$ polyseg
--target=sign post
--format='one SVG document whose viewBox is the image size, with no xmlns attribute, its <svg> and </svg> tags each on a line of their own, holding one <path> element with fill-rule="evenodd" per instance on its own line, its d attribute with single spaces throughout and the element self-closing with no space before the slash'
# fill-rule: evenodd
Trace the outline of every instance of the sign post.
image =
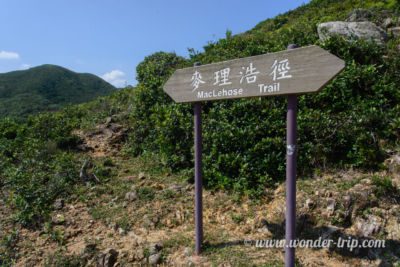
<svg viewBox="0 0 400 267">
<path fill-rule="evenodd" d="M 202 202 L 202 122 L 201 113 L 202 107 L 200 102 L 196 102 L 198 103 L 194 103 L 194 131 L 195 147 L 194 151 L 195 157 L 194 156 L 195 162 L 195 233 L 196 237 L 195 244 L 195 252 L 198 256 L 201 252 L 201 248 L 203 237 L 203 225 Z"/>
<path fill-rule="evenodd" d="M 286 152 L 286 209 L 285 232 L 286 247 L 285 248 L 285 267 L 295 267 L 295 248 L 290 246 L 295 237 L 296 211 L 296 176 L 297 154 L 297 145 L 296 141 L 297 135 L 297 95 L 293 94 L 287 96 L 287 113 Z M 287 49 L 295 49 L 296 45 L 289 45 Z"/>
<path fill-rule="evenodd" d="M 201 102 L 194 102 L 194 146 L 195 182 L 195 237 L 195 254 L 198 255 L 201 253 L 203 237 L 203 222 L 202 189 L 202 115 L 201 117 L 202 110 L 202 106 Z M 200 66 L 200 63 L 195 63 L 194 66 Z"/>
<path fill-rule="evenodd" d="M 253 97 L 287 95 L 288 101 L 287 121 L 286 192 L 286 231 L 285 266 L 294 267 L 295 259 L 295 250 L 290 241 L 295 239 L 296 199 L 296 160 L 297 150 L 296 143 L 297 127 L 296 123 L 297 101 L 297 95 L 305 93 L 317 92 L 342 71 L 345 66 L 344 61 L 317 46 L 311 46 L 300 48 L 290 45 L 286 51 L 232 60 L 200 66 L 196 63 L 194 67 L 177 70 L 171 77 L 164 86 L 164 90 L 176 103 L 194 103 L 195 175 L 195 251 L 198 256 L 201 252 L 201 246 L 203 239 L 202 204 L 202 163 L 201 102 L 207 101 Z"/>
</svg>

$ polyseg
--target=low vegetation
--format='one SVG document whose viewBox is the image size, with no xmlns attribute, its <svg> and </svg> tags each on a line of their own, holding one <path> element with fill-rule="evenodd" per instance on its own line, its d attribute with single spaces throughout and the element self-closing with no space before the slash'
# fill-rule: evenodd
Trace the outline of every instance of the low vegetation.
<svg viewBox="0 0 400 267">
<path fill-rule="evenodd" d="M 392 37 L 385 46 L 363 41 L 350 42 L 338 37 L 323 42 L 319 41 L 316 29 L 317 23 L 333 20 L 343 20 L 353 8 L 369 8 L 374 15 L 373 20 L 378 23 L 386 16 L 399 16 L 399 5 L 396 1 L 348 0 L 344 1 L 314 0 L 309 4 L 261 23 L 248 32 L 233 36 L 229 30 L 224 39 L 208 43 L 201 52 L 191 49 L 189 58 L 184 58 L 172 53 L 158 52 L 145 58 L 137 69 L 138 87 L 120 90 L 86 103 L 64 108 L 60 111 L 29 116 L 22 122 L 13 115 L 25 115 L 32 112 L 17 106 L 15 111 L 5 112 L 0 87 L 0 114 L 13 116 L 0 119 L 0 183 L 1 197 L 12 215 L 2 222 L 29 229 L 47 229 L 44 233 L 61 246 L 65 244 L 64 233 L 53 227 L 52 217 L 55 201 L 60 198 L 86 204 L 91 218 L 106 224 L 114 223 L 126 232 L 145 218 L 153 228 L 169 227 L 168 223 L 176 224 L 176 217 L 166 221 L 152 221 L 155 216 L 168 216 L 144 209 L 157 204 L 168 214 L 177 200 L 187 203 L 189 198 L 167 188 L 159 188 L 152 183 L 193 182 L 193 107 L 189 104 L 175 104 L 162 90 L 163 84 L 177 68 L 192 66 L 196 61 L 204 64 L 282 50 L 291 42 L 303 46 L 316 44 L 346 61 L 346 69 L 319 94 L 299 96 L 298 131 L 299 154 L 298 159 L 299 176 L 303 178 L 317 176 L 330 170 L 353 169 L 358 171 L 377 172 L 383 169 L 383 161 L 399 149 L 400 131 L 400 71 L 400 38 Z M 231 198 L 224 198 L 220 201 L 230 200 L 236 206 L 244 199 L 252 204 L 270 199 L 284 177 L 285 163 L 285 123 L 286 101 L 284 97 L 208 102 L 203 104 L 204 134 L 204 181 L 210 195 L 228 191 Z M 80 135 L 75 132 L 79 130 L 89 136 L 96 134 L 96 126 L 111 120 L 124 128 L 124 136 L 120 141 L 121 149 L 117 155 L 108 155 L 104 158 L 91 158 Z M 137 169 L 151 174 L 151 180 L 148 176 L 141 182 L 135 180 L 137 198 L 135 218 L 127 217 L 122 201 L 133 183 L 121 181 L 121 177 L 137 174 Z M 381 175 L 367 178 L 372 182 L 374 197 L 397 203 L 399 192 L 388 177 Z M 14 247 L 18 240 L 19 232 L 15 230 L 1 237 L 0 265 L 11 265 L 16 258 Z M 235 247 L 218 247 L 210 245 L 206 247 L 206 255 L 219 264 L 234 254 L 245 265 L 248 259 Z M 59 251 L 47 260 L 48 266 L 75 266 L 81 264 L 83 260 Z M 338 192 L 350 190 L 363 180 L 359 175 L 356 180 L 341 180 L 331 186 Z M 247 221 L 246 212 L 231 211 L 226 216 L 235 226 L 242 227 Z M 178 235 L 165 243 L 165 251 L 176 253 L 171 247 L 176 243 L 192 246 L 187 235 Z M 86 160 L 92 162 L 91 172 L 97 179 L 85 180 L 80 173 Z M 348 219 L 340 216 L 329 218 L 331 224 L 347 228 Z M 299 187 L 308 195 L 314 194 L 308 180 L 300 180 Z M 216 229 L 210 239 L 225 240 Z M 369 214 L 367 206 L 358 209 L 367 219 Z M 316 217 L 315 224 L 328 219 Z M 147 162 L 135 167 L 132 162 Z M 280 259 L 272 264 L 280 267 Z M 321 182 L 318 186 L 329 187 Z M 185 212 L 192 211 L 186 206 Z M 248 232 L 241 228 L 243 235 Z"/>
</svg>

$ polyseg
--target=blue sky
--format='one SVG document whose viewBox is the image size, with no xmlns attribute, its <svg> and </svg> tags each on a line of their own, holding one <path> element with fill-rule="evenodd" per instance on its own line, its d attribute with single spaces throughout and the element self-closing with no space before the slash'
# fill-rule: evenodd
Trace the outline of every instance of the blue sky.
<svg viewBox="0 0 400 267">
<path fill-rule="evenodd" d="M 175 52 L 179 55 L 188 56 L 187 49 L 192 48 L 199 50 L 208 42 L 224 38 L 227 28 L 235 34 L 251 29 L 259 22 L 300 6 L 310 0 L 282 0 L 278 1 L 258 0 L 204 0 L 198 1 L 180 0 L 25 0 L 0 0 L 0 73 L 47 64 L 56 64 L 78 72 L 87 72 L 95 74 L 118 86 L 135 83 L 135 68 L 146 56 L 158 51 Z"/>
</svg>

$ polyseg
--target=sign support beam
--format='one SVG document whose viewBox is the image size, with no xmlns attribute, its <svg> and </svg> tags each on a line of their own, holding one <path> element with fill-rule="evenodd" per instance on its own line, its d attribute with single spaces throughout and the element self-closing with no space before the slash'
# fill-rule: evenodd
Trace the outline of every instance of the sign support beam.
<svg viewBox="0 0 400 267">
<path fill-rule="evenodd" d="M 291 247 L 293 240 L 295 240 L 296 208 L 296 176 L 297 154 L 297 146 L 296 142 L 297 136 L 297 95 L 293 94 L 287 96 L 287 134 L 286 143 L 287 147 L 286 164 L 286 214 L 285 237 L 286 241 L 285 254 L 285 267 L 295 267 L 295 247 Z M 289 45 L 288 50 L 296 48 L 298 47 L 295 45 Z"/>
<path fill-rule="evenodd" d="M 296 116 L 297 110 L 297 95 L 289 95 L 288 98 L 287 123 L 287 141 L 286 186 L 286 221 L 285 236 L 286 240 L 285 255 L 285 267 L 295 267 L 295 248 L 291 246 L 291 240 L 295 239 L 296 208 L 296 163 L 297 149 L 296 145 L 297 125 L 297 120 Z"/>
<path fill-rule="evenodd" d="M 203 216 L 202 193 L 202 144 L 202 106 L 201 102 L 195 102 L 194 105 L 194 144 L 195 182 L 195 254 L 198 255 L 201 253 L 203 238 Z M 200 64 L 194 64 L 198 66 Z"/>
</svg>

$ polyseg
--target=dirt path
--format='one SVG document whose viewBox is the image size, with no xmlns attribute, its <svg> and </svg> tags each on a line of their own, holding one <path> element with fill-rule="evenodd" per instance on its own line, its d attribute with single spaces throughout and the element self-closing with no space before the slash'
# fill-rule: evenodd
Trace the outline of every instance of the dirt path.
<svg viewBox="0 0 400 267">
<path fill-rule="evenodd" d="M 106 122 L 97 126 L 94 130 L 87 132 L 81 130 L 77 130 L 73 133 L 77 135 L 83 140 L 83 144 L 80 146 L 82 150 L 92 157 L 96 158 L 107 157 L 118 157 L 122 146 L 126 138 L 126 129 L 122 125 L 113 122 L 111 117 L 106 120 Z"/>
</svg>

